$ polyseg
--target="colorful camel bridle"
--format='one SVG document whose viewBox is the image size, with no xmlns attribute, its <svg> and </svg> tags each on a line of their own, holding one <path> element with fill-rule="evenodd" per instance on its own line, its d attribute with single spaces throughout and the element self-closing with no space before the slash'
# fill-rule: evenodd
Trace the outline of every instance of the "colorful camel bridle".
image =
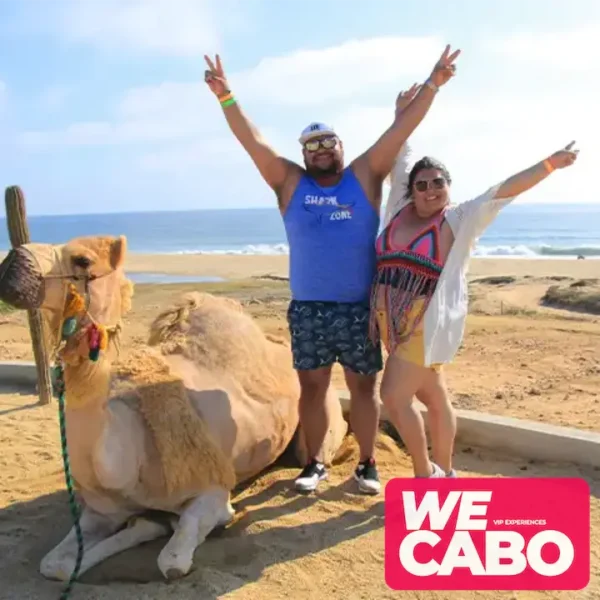
<svg viewBox="0 0 600 600">
<path fill-rule="evenodd" d="M 83 316 L 88 318 L 90 322 L 85 328 L 89 347 L 89 359 L 92 361 L 97 361 L 101 350 L 106 350 L 108 343 L 108 331 L 107 327 L 96 322 L 89 312 L 89 294 L 84 298 L 77 290 L 74 284 L 70 282 L 67 293 L 67 300 L 63 314 L 63 322 L 61 332 L 61 336 L 62 340 L 66 340 L 76 333 L 78 329 L 79 321 L 77 317 L 83 313 Z"/>
<path fill-rule="evenodd" d="M 84 335 L 86 336 L 89 349 L 88 356 L 90 361 L 97 362 L 101 352 L 107 349 L 110 336 L 119 332 L 121 328 L 120 323 L 111 327 L 98 323 L 89 312 L 90 297 L 89 290 L 89 283 L 99 278 L 85 278 L 85 295 L 81 294 L 73 283 L 69 284 L 66 291 L 66 299 L 63 312 L 60 338 L 54 351 L 54 359 L 55 365 L 52 370 L 52 384 L 55 394 L 59 395 L 65 393 L 64 370 L 62 355 L 66 347 L 66 342 L 80 330 L 81 320 L 86 319 L 90 322 L 84 326 Z"/>
</svg>

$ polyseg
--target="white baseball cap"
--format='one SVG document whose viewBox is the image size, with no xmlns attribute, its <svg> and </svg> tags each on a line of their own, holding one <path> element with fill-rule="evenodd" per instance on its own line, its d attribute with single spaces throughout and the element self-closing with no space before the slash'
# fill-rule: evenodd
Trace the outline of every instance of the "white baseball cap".
<svg viewBox="0 0 600 600">
<path fill-rule="evenodd" d="M 303 144 L 307 141 L 315 137 L 326 135 L 337 136 L 335 130 L 330 126 L 324 123 L 317 122 L 313 122 L 308 125 L 302 132 L 299 139 L 300 144 Z"/>
</svg>

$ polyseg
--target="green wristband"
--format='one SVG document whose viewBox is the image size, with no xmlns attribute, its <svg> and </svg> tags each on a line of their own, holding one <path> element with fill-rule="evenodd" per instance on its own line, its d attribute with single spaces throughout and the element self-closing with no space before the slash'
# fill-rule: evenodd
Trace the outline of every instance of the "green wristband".
<svg viewBox="0 0 600 600">
<path fill-rule="evenodd" d="M 235 97 L 234 99 L 233 97 L 221 103 L 222 107 L 227 107 L 232 105 L 236 103 Z"/>
</svg>

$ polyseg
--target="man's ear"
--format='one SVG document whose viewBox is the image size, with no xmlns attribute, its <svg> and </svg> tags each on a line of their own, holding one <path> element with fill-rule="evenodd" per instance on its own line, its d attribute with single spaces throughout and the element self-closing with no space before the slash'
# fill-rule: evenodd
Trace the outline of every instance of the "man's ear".
<svg viewBox="0 0 600 600">
<path fill-rule="evenodd" d="M 110 264 L 112 268 L 116 270 L 118 268 L 123 266 L 125 262 L 126 258 L 127 248 L 127 240 L 125 236 L 121 235 L 111 244 L 110 253 Z"/>
</svg>

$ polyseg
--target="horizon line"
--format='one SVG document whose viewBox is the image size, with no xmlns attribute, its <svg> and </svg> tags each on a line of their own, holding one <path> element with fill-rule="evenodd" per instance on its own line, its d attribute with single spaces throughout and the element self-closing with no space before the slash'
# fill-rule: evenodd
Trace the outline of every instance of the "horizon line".
<svg viewBox="0 0 600 600">
<path fill-rule="evenodd" d="M 181 209 L 179 210 L 160 209 L 152 210 L 138 210 L 107 212 L 65 213 L 28 213 L 27 218 L 68 217 L 112 216 L 144 215 L 163 214 L 180 214 L 202 212 L 225 212 L 243 210 L 250 210 L 279 211 L 277 206 L 268 207 L 262 206 L 249 206 L 245 207 L 198 208 Z M 505 208 L 522 207 L 536 207 L 534 206 L 545 207 L 549 206 L 558 207 L 593 207 L 600 208 L 600 202 L 585 202 L 581 203 L 565 202 L 523 202 L 519 203 L 513 203 Z M 6 214 L 0 216 L 0 220 L 6 220 Z M 381 210 L 385 208 L 387 204 L 381 204 Z"/>
</svg>

